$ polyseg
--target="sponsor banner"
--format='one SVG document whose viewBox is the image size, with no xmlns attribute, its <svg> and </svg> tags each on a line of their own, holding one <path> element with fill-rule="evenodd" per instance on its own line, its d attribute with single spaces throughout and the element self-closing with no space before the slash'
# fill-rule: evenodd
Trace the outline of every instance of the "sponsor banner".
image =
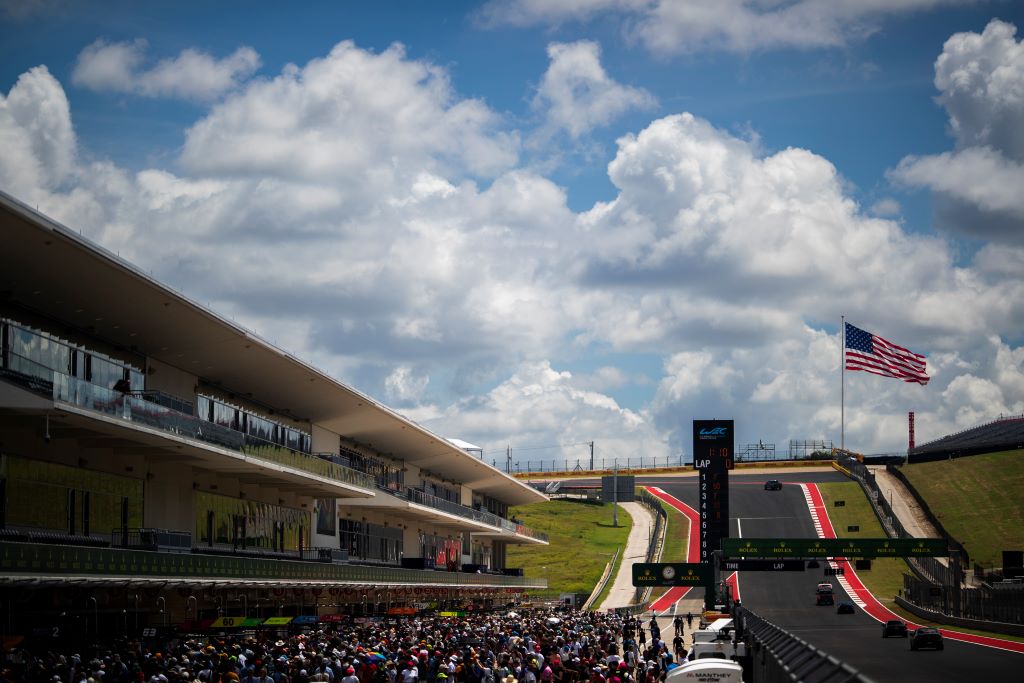
<svg viewBox="0 0 1024 683">
<path fill-rule="evenodd" d="M 648 587 L 699 586 L 706 582 L 708 566 L 700 563 L 633 563 L 632 570 L 633 587 Z"/>
<path fill-rule="evenodd" d="M 340 614 L 329 614 L 325 615 L 320 615 L 320 622 L 333 622 L 331 623 L 343 622 L 344 616 Z"/>
<path fill-rule="evenodd" d="M 310 625 L 318 623 L 318 617 L 311 615 L 300 615 L 302 616 L 297 616 L 293 619 L 292 624 Z"/>
<path fill-rule="evenodd" d="M 771 539 L 744 538 L 740 539 L 723 538 L 721 544 L 723 555 L 728 558 L 743 557 L 768 558 L 773 557 L 808 558 L 842 557 L 853 558 L 949 556 L 948 543 L 943 539 L 918 538 L 914 539 L 865 538 Z"/>
<path fill-rule="evenodd" d="M 272 617 L 267 619 L 262 623 L 267 626 L 282 626 L 287 625 L 292 622 L 292 617 Z"/>
<path fill-rule="evenodd" d="M 417 611 L 415 607 L 393 607 L 388 609 L 386 613 L 389 615 L 415 615 Z"/>
</svg>

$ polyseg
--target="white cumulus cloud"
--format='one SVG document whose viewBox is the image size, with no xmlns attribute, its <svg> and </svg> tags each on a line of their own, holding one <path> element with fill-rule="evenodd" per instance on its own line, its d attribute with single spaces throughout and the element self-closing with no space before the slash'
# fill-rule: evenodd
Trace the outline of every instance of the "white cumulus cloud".
<svg viewBox="0 0 1024 683">
<path fill-rule="evenodd" d="M 389 192 L 391 185 L 425 169 L 455 170 L 460 173 L 495 175 L 517 162 L 517 135 L 499 129 L 500 117 L 479 100 L 455 98 L 447 72 L 431 63 L 407 59 L 403 47 L 396 44 L 378 55 L 361 49 L 348 40 L 335 46 L 329 54 L 300 67 L 289 65 L 274 79 L 254 83 L 218 105 L 188 131 L 181 162 L 195 173 L 259 177 L 269 176 L 331 182 L 343 178 L 362 177 L 354 194 Z"/>
<path fill-rule="evenodd" d="M 203 101 L 210 101 L 236 88 L 255 73 L 261 63 L 259 55 L 252 48 L 242 47 L 226 57 L 219 59 L 201 51 L 190 48 L 184 50 L 175 58 L 162 60 L 145 69 L 147 44 L 144 40 L 112 43 L 98 39 L 79 54 L 72 76 L 74 84 L 94 90 L 130 93 L 150 97 L 167 97 Z"/>
<path fill-rule="evenodd" d="M 534 109 L 545 112 L 549 126 L 568 132 L 572 138 L 577 138 L 591 130 L 608 124 L 624 112 L 634 109 L 651 108 L 655 103 L 654 97 L 645 90 L 623 85 L 610 78 L 600 63 L 600 46 L 593 41 L 580 41 L 572 44 L 552 43 L 547 48 L 550 64 L 542 79 L 533 102 Z"/>
<path fill-rule="evenodd" d="M 958 33 L 949 38 L 935 64 L 935 86 L 940 92 L 938 100 L 948 111 L 951 131 L 956 139 L 956 149 L 942 154 L 906 157 L 890 173 L 891 179 L 907 185 L 928 188 L 948 203 L 945 220 L 953 229 L 973 235 L 1019 242 L 1024 238 L 1024 199 L 1020 190 L 1024 182 L 1024 42 L 1015 39 L 1016 26 L 999 20 L 992 20 L 981 34 L 970 32 Z"/>
<path fill-rule="evenodd" d="M 76 151 L 76 140 L 71 120 L 69 103 L 63 89 L 44 66 L 39 66 L 21 75 L 6 97 L 0 92 L 0 171 L 0 187 L 33 203 L 49 191 L 58 189 L 73 174 Z"/>
</svg>

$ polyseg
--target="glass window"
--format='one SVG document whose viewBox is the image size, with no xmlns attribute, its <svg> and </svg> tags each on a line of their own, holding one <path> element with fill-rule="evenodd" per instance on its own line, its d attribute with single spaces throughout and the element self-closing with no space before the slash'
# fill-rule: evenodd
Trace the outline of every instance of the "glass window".
<svg viewBox="0 0 1024 683">
<path fill-rule="evenodd" d="M 9 482 L 6 488 L 8 498 L 7 521 L 9 526 L 43 529 L 76 534 L 85 533 L 87 523 L 89 534 L 109 538 L 111 532 L 121 528 L 123 507 L 127 507 L 129 529 L 143 526 L 143 482 L 139 480 L 113 474 L 6 455 L 0 457 L 0 475 Z M 70 506 L 72 497 L 68 492 L 74 492 L 74 515 Z"/>
<path fill-rule="evenodd" d="M 216 545 L 267 550 L 279 550 L 298 551 L 300 539 L 307 545 L 310 537 L 310 515 L 304 511 L 263 502 L 232 498 L 205 492 L 196 492 L 194 499 L 195 538 L 205 545 Z M 213 539 L 208 531 L 208 521 L 212 513 Z M 277 542 L 278 538 L 283 541 L 283 547 Z"/>
</svg>

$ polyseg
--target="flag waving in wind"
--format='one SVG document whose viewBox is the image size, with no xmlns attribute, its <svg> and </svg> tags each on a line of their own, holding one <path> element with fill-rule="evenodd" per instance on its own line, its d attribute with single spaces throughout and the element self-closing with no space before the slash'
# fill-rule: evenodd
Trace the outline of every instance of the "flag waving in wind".
<svg viewBox="0 0 1024 683">
<path fill-rule="evenodd" d="M 845 322 L 845 369 L 850 370 L 858 370 L 926 385 L 929 380 L 926 370 L 925 357 Z"/>
</svg>

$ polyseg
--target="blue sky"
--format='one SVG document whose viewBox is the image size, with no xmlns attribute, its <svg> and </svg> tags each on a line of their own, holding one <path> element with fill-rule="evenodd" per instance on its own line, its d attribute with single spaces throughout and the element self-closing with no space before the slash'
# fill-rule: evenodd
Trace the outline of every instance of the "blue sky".
<svg viewBox="0 0 1024 683">
<path fill-rule="evenodd" d="M 594 440 L 607 456 L 689 452 L 689 419 L 734 416 L 740 440 L 786 445 L 789 439 L 839 439 L 839 316 L 928 355 L 934 381 L 924 388 L 857 373 L 847 377 L 847 444 L 871 453 L 905 448 L 907 410 L 917 410 L 919 441 L 1005 413 L 1024 413 L 1023 297 L 1024 57 L 1019 36 L 1024 10 L 1019 2 L 936 0 L 873 2 L 657 0 L 306 3 L 300 12 L 279 3 L 39 2 L 0 3 L 0 133 L 9 150 L 0 161 L 0 188 L 129 258 L 156 276 L 432 428 L 498 452 L 507 444 L 537 447 L 531 458 L 575 457 L 580 442 Z"/>
</svg>

